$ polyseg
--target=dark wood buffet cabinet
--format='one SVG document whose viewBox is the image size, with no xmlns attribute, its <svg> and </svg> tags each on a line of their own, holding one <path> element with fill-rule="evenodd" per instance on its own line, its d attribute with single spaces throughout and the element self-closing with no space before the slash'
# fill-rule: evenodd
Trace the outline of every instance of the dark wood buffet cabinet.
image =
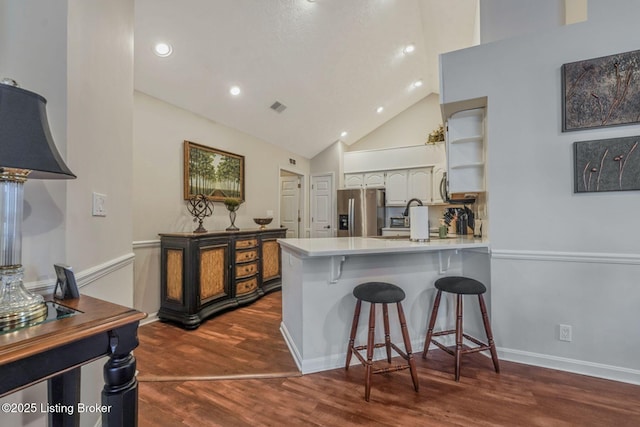
<svg viewBox="0 0 640 427">
<path fill-rule="evenodd" d="M 281 260 L 280 249 L 277 239 L 286 237 L 286 228 L 274 229 L 195 233 L 160 233 L 161 245 L 161 305 L 158 315 L 159 320 L 179 322 L 185 329 L 196 329 L 202 321 L 216 313 L 254 301 L 267 293 L 281 288 Z"/>
</svg>

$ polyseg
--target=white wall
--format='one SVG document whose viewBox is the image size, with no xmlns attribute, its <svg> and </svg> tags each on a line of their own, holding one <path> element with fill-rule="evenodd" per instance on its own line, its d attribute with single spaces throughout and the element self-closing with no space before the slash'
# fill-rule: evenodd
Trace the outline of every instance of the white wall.
<svg viewBox="0 0 640 427">
<path fill-rule="evenodd" d="M 273 211 L 275 218 L 279 218 L 279 181 L 280 167 L 308 176 L 310 167 L 309 160 L 243 133 L 219 124 L 139 92 L 135 92 L 134 134 L 133 197 L 134 244 L 136 256 L 135 267 L 135 307 L 149 313 L 158 312 L 160 301 L 160 279 L 158 233 L 193 231 L 196 227 L 183 199 L 183 141 L 187 140 L 245 156 L 245 201 L 237 212 L 236 225 L 241 228 L 257 228 L 252 218 L 265 216 L 268 210 Z M 215 203 L 213 215 L 204 221 L 203 226 L 210 231 L 222 231 L 230 225 L 228 212 L 222 203 Z M 290 157 L 297 161 L 294 168 L 289 163 Z"/>
<path fill-rule="evenodd" d="M 420 145 L 425 143 L 430 132 L 438 128 L 442 121 L 438 94 L 432 93 L 397 115 L 388 121 L 348 147 L 348 151 L 354 151 Z"/>
<path fill-rule="evenodd" d="M 607 0 L 590 0 L 587 22 L 551 29 L 543 33 L 497 42 L 447 54 L 442 57 L 444 103 L 488 96 L 488 118 L 487 122 L 489 211 L 491 215 L 492 275 L 492 319 L 497 343 L 504 358 L 640 383 L 640 343 L 632 329 L 640 323 L 640 313 L 632 303 L 640 298 L 637 279 L 640 275 L 640 229 L 634 226 L 628 213 L 639 211 L 638 191 L 573 194 L 573 141 L 640 135 L 640 126 L 636 125 L 566 133 L 561 133 L 561 65 L 565 63 L 638 49 L 635 18 L 640 15 L 640 3 L 633 0 L 619 0 L 613 9 Z M 573 341 L 569 343 L 557 340 L 559 323 L 573 325 Z"/>
<path fill-rule="evenodd" d="M 329 173 L 334 173 L 334 188 L 342 188 L 343 184 L 343 176 L 344 172 L 343 163 L 343 155 L 347 147 L 345 143 L 339 140 L 315 156 L 310 162 L 310 171 L 312 175 L 317 175 Z"/>
<path fill-rule="evenodd" d="M 68 161 L 78 178 L 68 183 L 67 213 L 67 263 L 81 271 L 112 260 L 131 255 L 133 221 L 132 216 L 132 198 L 133 88 L 133 0 L 117 0 L 106 3 L 69 0 L 68 49 Z M 131 264 L 131 277 L 127 282 L 105 282 L 109 289 L 109 300 L 130 306 L 133 302 Z M 92 192 L 106 194 L 106 217 L 92 217 Z M 85 291 L 90 292 L 91 285 Z"/>
</svg>

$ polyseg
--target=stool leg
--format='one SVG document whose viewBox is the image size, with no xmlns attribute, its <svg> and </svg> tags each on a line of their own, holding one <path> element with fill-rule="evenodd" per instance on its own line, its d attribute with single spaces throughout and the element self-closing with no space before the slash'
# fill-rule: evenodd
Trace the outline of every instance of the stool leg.
<svg viewBox="0 0 640 427">
<path fill-rule="evenodd" d="M 354 343 L 360 314 L 362 301 L 358 299 L 355 308 L 350 335 L 350 338 L 348 346 L 346 358 L 345 369 L 348 370 L 350 362 L 352 356 Z"/>
<path fill-rule="evenodd" d="M 435 298 L 429 323 L 427 332 L 423 351 L 422 356 L 423 358 L 427 358 L 427 353 L 430 345 L 433 332 L 442 295 L 442 291 L 438 290 Z"/>
<path fill-rule="evenodd" d="M 496 349 L 489 320 L 485 303 L 483 295 L 479 294 L 478 297 L 484 325 L 493 362 L 496 373 L 499 373 L 499 362 Z"/>
<path fill-rule="evenodd" d="M 389 323 L 388 308 L 387 303 L 383 303 L 383 321 L 384 325 L 385 343 L 386 350 L 387 356 L 387 362 L 391 364 L 391 348 L 390 331 L 389 333 L 390 328 Z"/>
<path fill-rule="evenodd" d="M 456 330 L 455 334 L 456 336 L 455 359 L 455 381 L 459 381 L 460 375 L 461 356 L 463 337 L 463 332 L 462 327 L 463 321 L 463 306 L 462 295 L 458 293 L 457 297 L 456 312 Z"/>
<path fill-rule="evenodd" d="M 373 356 L 375 344 L 374 338 L 375 330 L 375 303 L 370 303 L 369 325 L 367 345 L 367 357 L 365 379 L 365 400 L 369 402 L 371 383 Z"/>
<path fill-rule="evenodd" d="M 419 390 L 419 386 L 416 368 L 412 353 L 412 349 L 405 318 L 404 312 L 402 306 L 399 301 L 397 304 L 398 315 L 400 322 L 401 329 L 409 366 L 414 388 L 416 392 Z"/>
</svg>

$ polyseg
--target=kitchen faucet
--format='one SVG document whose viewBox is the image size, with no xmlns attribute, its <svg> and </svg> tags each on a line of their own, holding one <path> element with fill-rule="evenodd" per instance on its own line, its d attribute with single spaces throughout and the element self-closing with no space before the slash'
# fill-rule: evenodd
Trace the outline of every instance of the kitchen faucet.
<svg viewBox="0 0 640 427">
<path fill-rule="evenodd" d="M 415 201 L 416 202 L 417 202 L 419 206 L 423 206 L 423 204 L 421 200 L 416 198 L 413 198 L 409 200 L 403 213 L 403 216 L 406 217 L 409 215 L 409 208 L 411 203 Z"/>
</svg>

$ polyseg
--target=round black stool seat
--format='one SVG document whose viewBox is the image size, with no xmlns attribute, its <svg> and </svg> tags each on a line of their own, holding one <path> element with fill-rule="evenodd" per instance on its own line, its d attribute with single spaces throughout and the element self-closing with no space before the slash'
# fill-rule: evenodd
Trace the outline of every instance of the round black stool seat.
<svg viewBox="0 0 640 427">
<path fill-rule="evenodd" d="M 357 299 L 373 303 L 396 303 L 402 301 L 405 297 L 405 293 L 399 286 L 384 282 L 367 282 L 354 287 L 353 294 Z"/>
<path fill-rule="evenodd" d="M 436 289 L 446 292 L 456 294 L 467 294 L 477 295 L 485 293 L 486 289 L 485 285 L 478 281 L 467 277 L 453 276 L 437 279 L 434 285 Z"/>
</svg>

